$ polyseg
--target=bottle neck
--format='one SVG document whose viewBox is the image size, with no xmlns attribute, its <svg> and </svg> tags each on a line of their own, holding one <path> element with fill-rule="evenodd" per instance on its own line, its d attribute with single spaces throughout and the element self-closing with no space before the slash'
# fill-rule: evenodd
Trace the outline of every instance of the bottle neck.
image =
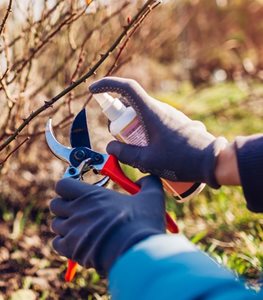
<svg viewBox="0 0 263 300">
<path fill-rule="evenodd" d="M 125 106 L 118 98 L 114 98 L 110 95 L 107 93 L 102 93 L 100 94 L 94 94 L 94 97 L 102 109 L 102 111 L 111 122 L 116 120 L 117 119 L 126 111 L 126 107 Z"/>
</svg>

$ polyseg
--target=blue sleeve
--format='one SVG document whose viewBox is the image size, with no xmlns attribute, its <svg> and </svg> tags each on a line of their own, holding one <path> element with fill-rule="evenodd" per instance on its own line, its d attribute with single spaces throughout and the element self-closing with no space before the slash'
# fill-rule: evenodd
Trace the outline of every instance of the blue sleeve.
<svg viewBox="0 0 263 300">
<path fill-rule="evenodd" d="M 182 235 L 172 235 L 164 234 L 150 237 L 136 245 L 119 258 L 112 268 L 109 277 L 109 288 L 113 300 L 156 300 L 177 299 L 181 300 L 200 299 L 207 300 L 244 299 L 263 299 L 263 295 L 251 291 L 245 288 L 243 284 L 238 281 L 232 273 L 219 265 L 204 253 L 200 251 Z"/>
</svg>

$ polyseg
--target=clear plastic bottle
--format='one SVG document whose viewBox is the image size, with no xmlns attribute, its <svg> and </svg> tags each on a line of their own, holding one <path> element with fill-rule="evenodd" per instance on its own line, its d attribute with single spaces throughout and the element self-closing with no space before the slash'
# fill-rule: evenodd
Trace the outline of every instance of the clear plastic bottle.
<svg viewBox="0 0 263 300">
<path fill-rule="evenodd" d="M 110 121 L 109 128 L 110 133 L 118 140 L 125 143 L 130 144 L 141 146 L 146 146 L 147 142 L 143 126 L 142 126 L 138 117 L 135 111 L 131 106 L 127 107 L 117 98 L 113 98 L 112 96 L 107 93 L 101 93 L 99 94 L 95 94 L 93 95 L 96 100 L 101 107 L 103 112 Z M 179 202 L 183 202 L 189 200 L 193 196 L 198 193 L 204 188 L 205 184 L 201 183 L 185 182 L 174 182 L 166 179 L 162 179 L 163 185 L 165 190 L 170 194 Z"/>
</svg>

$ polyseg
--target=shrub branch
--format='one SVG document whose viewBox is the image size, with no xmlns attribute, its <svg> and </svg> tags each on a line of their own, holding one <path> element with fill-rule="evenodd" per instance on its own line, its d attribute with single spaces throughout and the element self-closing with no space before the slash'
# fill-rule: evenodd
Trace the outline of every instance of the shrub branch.
<svg viewBox="0 0 263 300">
<path fill-rule="evenodd" d="M 0 145 L 0 152 L 6 147 L 13 141 L 14 141 L 21 131 L 35 118 L 44 111 L 49 108 L 53 106 L 57 101 L 79 85 L 84 82 L 93 75 L 95 75 L 97 70 L 111 54 L 120 44 L 127 35 L 129 31 L 133 29 L 141 19 L 148 11 L 150 12 L 155 6 L 156 8 L 156 3 L 160 3 L 160 1 L 152 0 L 148 0 L 141 8 L 138 12 L 132 19 L 127 26 L 125 26 L 122 32 L 116 39 L 110 47 L 106 52 L 107 53 L 102 54 L 100 58 L 89 71 L 58 94 L 54 97 L 48 101 L 44 101 L 44 105 L 43 105 L 34 111 L 27 117 L 24 120 L 16 130 Z"/>
<path fill-rule="evenodd" d="M 13 0 L 9 0 L 8 9 L 7 7 L 6 13 L 4 17 L 0 26 L 0 35 L 1 35 L 3 31 L 7 20 L 10 13 L 11 13 L 12 1 Z"/>
</svg>

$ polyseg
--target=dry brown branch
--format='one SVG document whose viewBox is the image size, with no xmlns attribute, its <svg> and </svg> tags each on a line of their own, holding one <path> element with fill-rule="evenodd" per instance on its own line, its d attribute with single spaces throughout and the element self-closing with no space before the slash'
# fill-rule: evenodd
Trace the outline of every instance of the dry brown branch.
<svg viewBox="0 0 263 300">
<path fill-rule="evenodd" d="M 153 7 L 154 6 L 161 1 L 152 0 L 148 0 L 133 18 L 129 24 L 125 26 L 122 32 L 116 39 L 106 52 L 106 53 L 102 54 L 101 57 L 89 71 L 80 78 L 71 84 L 65 89 L 58 94 L 49 101 L 43 101 L 46 103 L 34 111 L 26 118 L 24 120 L 11 136 L 8 137 L 0 146 L 0 151 L 1 151 L 14 140 L 25 127 L 36 117 L 44 111 L 49 108 L 53 106 L 57 101 L 79 85 L 84 82 L 90 77 L 95 74 L 97 70 L 111 54 L 120 44 L 131 29 L 133 29 L 144 14 L 148 11 L 152 11 Z"/>
<path fill-rule="evenodd" d="M 85 54 L 85 53 L 83 46 L 80 50 L 80 51 L 77 63 L 70 80 L 70 84 L 75 81 L 76 78 L 79 74 L 80 69 L 83 63 Z M 68 97 L 66 101 L 67 107 L 68 105 L 68 110 L 69 114 L 72 114 L 71 103 L 73 99 L 73 95 L 74 91 L 73 89 L 70 93 L 69 91 Z"/>
<path fill-rule="evenodd" d="M 137 23 L 134 27 L 127 35 L 123 43 L 120 47 L 115 59 L 112 65 L 108 71 L 105 76 L 110 76 L 114 70 L 117 66 L 117 65 L 122 53 L 126 47 L 130 40 L 132 36 L 137 30 L 141 25 L 146 18 L 149 13 L 161 3 L 162 2 L 157 2 L 156 4 L 151 7 L 151 9 L 147 10 L 144 15 L 141 16 Z"/>
<path fill-rule="evenodd" d="M 12 1 L 13 0 L 9 0 L 9 2 L 7 10 L 5 15 L 0 26 L 0 37 L 3 31 L 7 20 L 10 13 L 11 13 Z"/>
<path fill-rule="evenodd" d="M 71 125 L 72 120 L 74 116 L 74 114 L 72 113 L 70 113 L 67 115 L 61 120 L 57 123 L 53 125 L 52 123 L 52 126 L 53 130 L 60 129 L 61 129 L 68 126 L 70 123 Z M 41 135 L 45 133 L 45 130 L 40 130 L 38 131 L 34 131 L 36 132 L 29 134 L 20 134 L 19 137 L 24 137 L 33 138 Z"/>
<path fill-rule="evenodd" d="M 6 70 L 0 79 L 0 86 L 2 90 L 3 90 L 7 100 L 14 104 L 16 101 L 12 99 L 11 93 L 9 91 L 4 79 L 5 79 L 6 74 L 8 73 L 8 69 L 6 69 Z"/>
<path fill-rule="evenodd" d="M 128 43 L 137 30 L 141 25 L 149 13 L 161 3 L 162 2 L 158 2 L 155 4 L 146 11 L 145 14 L 141 15 L 140 19 L 138 21 L 132 29 L 132 30 L 128 32 L 126 37 L 121 46 L 120 44 L 119 50 L 111 66 L 105 75 L 106 76 L 110 76 L 116 69 L 118 65 L 118 62 L 125 48 L 127 47 Z M 89 103 L 92 98 L 92 94 L 89 94 L 85 102 L 84 103 L 83 108 Z"/>
<path fill-rule="evenodd" d="M 4 73 L 0 79 L 0 83 L 2 81 L 8 72 L 10 70 L 6 69 Z"/>
<path fill-rule="evenodd" d="M 4 50 L 4 56 L 2 57 L 2 61 L 6 60 L 5 61 L 6 65 L 6 70 L 5 70 L 3 75 L 1 79 L 3 82 L 3 79 L 8 77 L 8 74 L 10 66 L 10 52 L 8 47 L 5 47 Z M 5 33 L 4 33 L 1 38 L 2 38 L 3 45 L 6 45 L 6 38 Z M 6 82 L 6 79 L 5 80 Z"/>
<path fill-rule="evenodd" d="M 22 32 L 14 38 L 12 38 L 14 39 L 5 46 L 7 47 L 11 47 L 13 46 L 19 41 L 26 36 L 24 35 L 34 28 L 40 26 L 42 26 L 45 21 L 47 20 L 48 24 L 49 19 L 56 11 L 64 1 L 65 0 L 59 0 L 52 8 L 45 12 L 43 12 L 43 16 L 38 20 L 34 22 L 25 28 L 24 28 Z M 0 54 L 3 52 L 4 48 L 0 48 Z"/>
<path fill-rule="evenodd" d="M 0 85 L 2 89 L 3 90 L 7 100 L 12 102 L 16 102 L 13 100 L 12 100 L 10 92 L 9 92 L 7 87 L 3 80 L 0 80 Z"/>
<path fill-rule="evenodd" d="M 2 48 L 0 48 L 0 55 L 7 46 L 8 48 L 13 46 L 19 41 L 23 38 L 24 38 L 26 33 L 30 31 L 36 26 L 40 25 L 54 13 L 61 3 L 63 3 L 63 0 L 59 0 L 49 11 L 46 12 L 40 20 L 36 21 L 32 24 L 26 27 L 23 31 L 4 47 Z"/>
<path fill-rule="evenodd" d="M 76 16 L 75 15 L 71 15 L 60 24 L 59 25 L 55 30 L 48 35 L 39 45 L 32 49 L 28 57 L 16 63 L 11 69 L 11 71 L 15 71 L 15 73 L 12 79 L 8 81 L 8 84 L 12 83 L 16 78 L 16 77 L 32 60 L 41 49 L 48 44 L 48 43 L 56 34 L 60 32 L 60 31 L 63 27 L 68 25 L 75 21 L 78 18 L 82 16 L 85 11 L 83 10 L 81 13 Z M 17 66 L 21 65 L 19 68 Z"/>
<path fill-rule="evenodd" d="M 4 139 L 2 138 L 6 137 L 7 133 L 8 132 L 6 132 L 10 122 L 11 118 L 12 111 L 14 107 L 14 103 L 10 103 L 8 109 L 8 113 L 6 119 L 4 123 L 5 124 L 2 130 L 3 130 L 3 135 L 2 133 L 0 139 Z"/>
<path fill-rule="evenodd" d="M 92 34 L 93 34 L 98 30 L 99 30 L 104 26 L 113 18 L 120 14 L 120 12 L 124 10 L 129 4 L 129 2 L 125 2 L 120 8 L 116 9 L 113 13 L 108 16 L 107 16 L 101 21 L 99 25 L 95 26 L 92 31 L 88 31 L 86 35 L 84 36 L 83 41 L 80 46 L 79 45 L 77 49 L 72 49 L 72 47 L 70 52 L 65 59 L 65 61 L 69 61 L 73 56 L 75 52 L 76 51 L 84 47 L 87 42 L 90 38 Z M 52 78 L 55 78 L 59 73 L 63 71 L 64 67 L 64 61 L 39 87 L 30 94 L 30 98 L 34 98 L 39 92 L 41 92 Z"/>
<path fill-rule="evenodd" d="M 4 164 L 17 150 L 27 142 L 30 138 L 28 137 L 26 138 L 13 149 L 0 163 L 0 168 L 2 168 Z"/>
</svg>

